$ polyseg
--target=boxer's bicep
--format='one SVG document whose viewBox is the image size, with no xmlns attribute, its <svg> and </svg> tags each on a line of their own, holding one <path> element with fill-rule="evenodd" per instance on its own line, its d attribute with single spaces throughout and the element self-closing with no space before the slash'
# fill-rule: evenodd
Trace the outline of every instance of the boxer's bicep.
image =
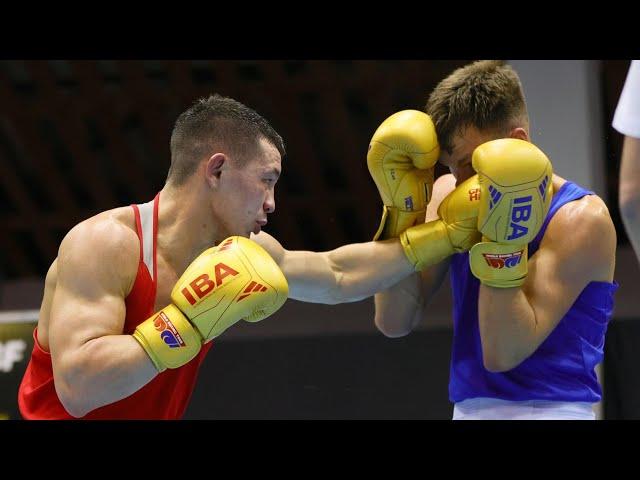
<svg viewBox="0 0 640 480">
<path fill-rule="evenodd" d="M 611 281 L 615 257 L 615 231 L 609 215 L 587 205 L 577 204 L 558 212 L 550 223 L 539 249 L 529 260 L 529 273 L 526 281 L 522 288 L 534 312 L 536 324 L 537 336 L 543 340 L 558 324 L 574 303 L 586 286 L 593 281 Z"/>
<path fill-rule="evenodd" d="M 137 271 L 136 239 L 128 238 L 129 233 L 111 225 L 80 224 L 66 236 L 60 247 L 57 264 L 57 281 L 49 318 L 49 343 L 54 373 L 70 367 L 88 341 L 109 335 L 122 335 L 126 313 L 125 300 L 129 286 Z"/>
</svg>

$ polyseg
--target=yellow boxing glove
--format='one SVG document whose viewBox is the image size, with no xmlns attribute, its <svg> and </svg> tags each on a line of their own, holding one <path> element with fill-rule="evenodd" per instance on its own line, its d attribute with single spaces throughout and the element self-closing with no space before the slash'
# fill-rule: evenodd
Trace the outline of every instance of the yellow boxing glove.
<svg viewBox="0 0 640 480">
<path fill-rule="evenodd" d="M 480 202 L 480 192 L 477 174 L 462 183 L 443 199 L 438 209 L 439 219 L 409 228 L 401 234 L 400 239 L 407 258 L 413 263 L 416 270 L 435 264 L 456 253 L 467 251 L 481 239 L 481 234 L 477 231 L 478 217 Z"/>
<path fill-rule="evenodd" d="M 286 301 L 288 294 L 288 284 L 280 268 L 262 247 L 250 239 L 234 236 L 227 239 L 218 246 L 206 250 L 195 259 L 182 275 L 171 292 L 172 303 L 139 325 L 132 334 L 145 350 L 158 370 L 163 371 L 167 368 L 176 368 L 185 364 L 195 357 L 203 344 L 215 338 L 241 319 L 252 322 L 262 320 L 277 311 Z"/>
<path fill-rule="evenodd" d="M 527 275 L 528 245 L 536 236 L 540 230 L 548 213 L 552 195 L 552 165 L 546 155 L 532 143 L 523 140 L 507 138 L 491 141 L 478 146 L 474 151 L 472 157 L 472 166 L 478 173 L 481 195 L 480 207 L 478 217 L 478 229 L 483 235 L 483 241 L 472 248 L 469 255 L 471 271 L 483 284 L 500 288 L 518 287 L 524 283 Z"/>
<path fill-rule="evenodd" d="M 371 139 L 367 156 L 368 169 L 375 182 L 383 202 L 383 216 L 378 230 L 374 236 L 374 240 L 396 238 L 407 228 L 424 222 L 427 205 L 431 196 L 431 191 L 434 180 L 434 167 L 439 155 L 439 145 L 432 120 L 426 113 L 415 110 L 404 110 L 391 115 L 378 128 Z"/>
</svg>

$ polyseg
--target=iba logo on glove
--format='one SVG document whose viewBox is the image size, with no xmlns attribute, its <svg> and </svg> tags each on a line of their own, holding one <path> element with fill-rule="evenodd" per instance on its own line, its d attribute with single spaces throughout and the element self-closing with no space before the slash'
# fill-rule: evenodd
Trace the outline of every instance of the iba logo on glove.
<svg viewBox="0 0 640 480">
<path fill-rule="evenodd" d="M 527 197 L 515 198 L 513 201 L 513 205 L 511 211 L 511 221 L 510 225 L 511 229 L 511 233 L 507 238 L 507 240 L 513 240 L 527 234 L 529 230 L 527 226 L 531 216 L 532 210 L 532 196 L 525 196 Z"/>
<path fill-rule="evenodd" d="M 505 240 L 512 241 L 529 234 L 529 229 L 533 224 L 536 219 L 532 217 L 533 206 L 532 208 L 533 198 L 532 194 L 526 196 L 513 198 L 510 202 L 510 210 L 508 223 L 505 227 L 509 230 Z M 496 187 L 490 184 L 488 188 L 490 198 L 489 207 L 492 211 L 504 200 L 505 195 Z"/>
<path fill-rule="evenodd" d="M 206 296 L 223 283 L 223 279 L 229 275 L 234 276 L 238 275 L 240 273 L 224 263 L 219 263 L 214 266 L 214 280 L 210 279 L 209 274 L 202 274 L 189 283 L 190 289 L 186 287 L 180 291 L 190 304 L 193 305 L 197 302 L 196 297 L 200 300 Z"/>
</svg>

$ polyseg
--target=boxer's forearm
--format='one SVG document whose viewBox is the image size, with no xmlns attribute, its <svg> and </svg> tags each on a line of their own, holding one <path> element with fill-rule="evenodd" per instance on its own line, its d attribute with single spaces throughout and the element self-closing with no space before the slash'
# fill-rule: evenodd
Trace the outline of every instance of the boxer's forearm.
<svg viewBox="0 0 640 480">
<path fill-rule="evenodd" d="M 420 273 L 412 275 L 387 289 L 375 295 L 375 325 L 382 333 L 389 337 L 400 337 L 408 334 L 422 321 L 429 316 L 425 309 L 442 284 L 450 263 L 450 258 L 424 269 Z"/>
<path fill-rule="evenodd" d="M 378 330 L 388 337 L 400 337 L 409 334 L 420 321 L 424 304 L 424 300 L 420 286 L 420 276 L 416 273 L 401 281 L 383 292 L 375 294 L 375 324 Z"/>
<path fill-rule="evenodd" d="M 334 304 L 358 301 L 371 296 L 390 287 L 414 272 L 414 268 L 408 260 L 398 239 L 383 241 L 352 244 L 327 252 L 320 253 L 299 251 L 287 253 L 287 259 L 283 270 L 289 282 L 290 290 L 290 298 L 308 302 Z"/>
<path fill-rule="evenodd" d="M 496 288 L 480 284 L 478 308 L 479 328 L 481 338 L 484 366 L 491 371 L 507 371 L 513 369 L 533 353 L 539 344 L 537 323 L 534 310 L 521 288 Z"/>
<path fill-rule="evenodd" d="M 130 335 L 108 335 L 88 341 L 80 348 L 69 352 L 53 363 L 54 370 L 55 388 L 64 407 L 73 417 L 82 417 L 91 411 L 130 396 L 152 380 L 158 373 L 150 359 L 138 342 Z"/>
</svg>

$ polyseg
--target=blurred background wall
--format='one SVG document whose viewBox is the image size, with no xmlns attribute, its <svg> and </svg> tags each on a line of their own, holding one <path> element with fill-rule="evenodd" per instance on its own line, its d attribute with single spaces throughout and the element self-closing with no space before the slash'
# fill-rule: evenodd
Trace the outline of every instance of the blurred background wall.
<svg viewBox="0 0 640 480">
<path fill-rule="evenodd" d="M 454 69 L 472 60 L 308 61 L 300 60 L 184 61 L 109 61 L 0 61 L 0 369 L 0 418 L 18 418 L 15 393 L 32 347 L 31 333 L 40 303 L 44 276 L 63 237 L 74 224 L 108 208 L 151 200 L 164 183 L 169 163 L 169 136 L 176 117 L 198 98 L 216 92 L 246 103 L 267 118 L 288 144 L 281 179 L 276 189 L 277 209 L 265 229 L 289 249 L 328 250 L 347 243 L 368 241 L 378 225 L 381 203 L 366 167 L 366 151 L 371 134 L 387 115 L 406 108 L 421 109 L 434 86 Z M 296 418 L 449 419 L 452 412 L 447 393 L 451 336 L 451 300 L 447 283 L 432 303 L 429 317 L 407 338 L 388 340 L 373 327 L 373 299 L 344 305 L 328 306 L 290 301 L 269 320 L 256 324 L 239 323 L 221 337 L 206 360 L 187 418 Z M 640 351 L 640 303 L 637 299 L 639 269 L 622 227 L 617 206 L 617 184 L 622 137 L 609 126 L 630 62 L 624 60 L 509 61 L 520 74 L 529 106 L 532 140 L 550 155 L 557 173 L 596 191 L 607 202 L 618 231 L 616 314 L 608 333 L 604 368 L 605 400 L 599 411 L 599 418 L 640 418 L 640 387 L 631 372 Z"/>
</svg>

